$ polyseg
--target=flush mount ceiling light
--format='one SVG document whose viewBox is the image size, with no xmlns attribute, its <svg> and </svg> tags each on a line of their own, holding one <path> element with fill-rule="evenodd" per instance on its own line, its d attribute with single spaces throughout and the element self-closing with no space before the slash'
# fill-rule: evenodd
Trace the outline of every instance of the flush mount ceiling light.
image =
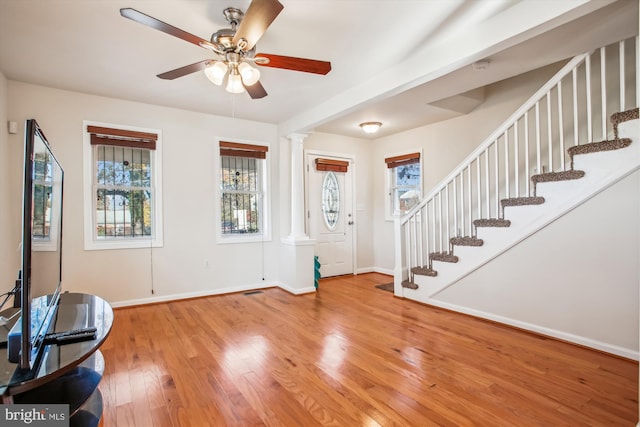
<svg viewBox="0 0 640 427">
<path fill-rule="evenodd" d="M 382 125 L 382 123 L 380 122 L 364 122 L 359 125 L 365 133 L 371 134 L 377 132 Z"/>
</svg>

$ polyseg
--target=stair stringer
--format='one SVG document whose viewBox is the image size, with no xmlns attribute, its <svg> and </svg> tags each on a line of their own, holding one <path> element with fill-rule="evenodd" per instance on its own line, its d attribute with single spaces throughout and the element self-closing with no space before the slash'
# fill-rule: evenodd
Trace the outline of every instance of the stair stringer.
<svg viewBox="0 0 640 427">
<path fill-rule="evenodd" d="M 505 219 L 511 220 L 511 226 L 507 228 L 477 228 L 477 237 L 484 240 L 483 247 L 473 247 L 455 246 L 454 253 L 460 258 L 456 264 L 434 262 L 434 268 L 438 273 L 437 277 L 415 276 L 414 281 L 418 286 L 417 290 L 403 289 L 403 297 L 434 305 L 441 305 L 436 297 L 440 293 L 510 249 L 536 232 L 579 206 L 640 168 L 640 120 L 634 120 L 619 124 L 619 134 L 621 138 L 632 138 L 631 146 L 622 149 L 575 156 L 574 169 L 587 172 L 583 178 L 572 181 L 546 182 L 538 184 L 538 194 L 546 199 L 542 205 L 507 207 L 505 211 Z"/>
</svg>

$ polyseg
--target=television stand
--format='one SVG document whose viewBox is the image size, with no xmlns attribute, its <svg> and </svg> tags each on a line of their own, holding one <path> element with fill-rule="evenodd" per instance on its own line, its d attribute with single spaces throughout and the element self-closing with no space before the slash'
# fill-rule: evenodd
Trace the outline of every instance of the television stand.
<svg viewBox="0 0 640 427">
<path fill-rule="evenodd" d="M 102 398 L 98 386 L 104 371 L 104 359 L 99 349 L 109 334 L 113 321 L 113 311 L 110 305 L 100 297 L 78 293 L 61 293 L 53 332 L 61 332 L 96 327 L 95 339 L 62 344 L 53 343 L 45 346 L 38 362 L 32 370 L 20 370 L 18 364 L 8 362 L 7 347 L 0 348 L 0 403 L 33 404 L 69 404 L 70 426 L 99 426 L 102 415 Z"/>
</svg>

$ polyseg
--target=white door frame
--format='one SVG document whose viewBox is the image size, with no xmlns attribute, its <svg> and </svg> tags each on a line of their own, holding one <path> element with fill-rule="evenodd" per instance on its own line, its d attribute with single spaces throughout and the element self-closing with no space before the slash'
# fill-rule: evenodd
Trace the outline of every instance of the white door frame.
<svg viewBox="0 0 640 427">
<path fill-rule="evenodd" d="M 353 226 L 353 230 L 351 234 L 352 242 L 352 274 L 357 274 L 357 229 L 358 223 L 355 192 L 356 187 L 356 170 L 355 157 L 352 155 L 340 153 L 317 150 L 309 149 L 305 149 L 304 152 L 304 189 L 304 208 L 305 232 L 309 237 L 309 223 L 308 219 L 309 201 L 310 190 L 309 185 L 309 179 L 310 159 L 311 156 L 318 156 L 331 159 L 349 161 L 349 173 L 351 173 L 351 187 L 349 190 L 351 195 Z"/>
</svg>

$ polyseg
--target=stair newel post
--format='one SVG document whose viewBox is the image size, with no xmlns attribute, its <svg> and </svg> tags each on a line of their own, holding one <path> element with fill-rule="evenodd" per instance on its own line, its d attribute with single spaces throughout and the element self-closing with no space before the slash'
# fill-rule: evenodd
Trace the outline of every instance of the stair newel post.
<svg viewBox="0 0 640 427">
<path fill-rule="evenodd" d="M 394 295 L 399 297 L 403 296 L 402 288 L 403 274 L 402 245 L 402 230 L 400 213 L 396 211 L 393 215 L 394 219 L 394 249 L 395 255 L 394 278 Z"/>
</svg>

